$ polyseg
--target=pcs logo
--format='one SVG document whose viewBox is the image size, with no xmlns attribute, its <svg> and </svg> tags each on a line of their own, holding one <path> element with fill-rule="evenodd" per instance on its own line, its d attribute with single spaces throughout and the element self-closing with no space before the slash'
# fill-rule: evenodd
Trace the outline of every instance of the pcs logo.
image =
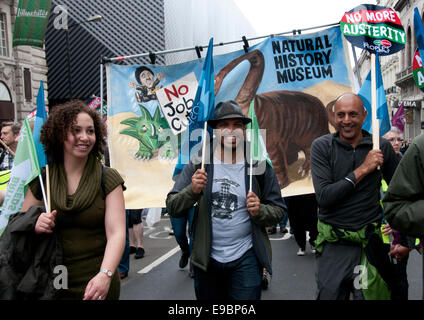
<svg viewBox="0 0 424 320">
<path fill-rule="evenodd" d="M 389 41 L 384 39 L 382 40 L 375 40 L 373 43 L 376 45 L 381 45 L 385 47 L 390 48 L 392 45 L 393 44 Z"/>
<path fill-rule="evenodd" d="M 393 44 L 389 41 L 384 39 L 382 40 L 377 39 L 379 40 L 374 40 L 372 44 L 365 42 L 363 44 L 364 49 L 370 50 L 381 54 L 382 53 L 388 54 L 390 53 L 390 49 L 389 49 L 392 45 Z"/>
</svg>

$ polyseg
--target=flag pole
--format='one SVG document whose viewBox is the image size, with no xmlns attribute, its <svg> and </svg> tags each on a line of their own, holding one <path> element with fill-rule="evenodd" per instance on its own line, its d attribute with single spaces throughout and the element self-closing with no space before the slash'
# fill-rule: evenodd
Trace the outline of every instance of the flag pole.
<svg viewBox="0 0 424 320">
<path fill-rule="evenodd" d="M 203 142 L 202 147 L 202 158 L 201 167 L 202 171 L 204 169 L 205 157 L 206 149 L 207 125 L 207 121 L 205 121 L 204 124 L 203 139 L 202 137 Z"/>
<path fill-rule="evenodd" d="M 46 179 L 47 197 L 47 208 L 46 208 L 48 213 L 50 213 L 51 205 L 50 187 L 49 170 L 49 166 L 47 163 L 46 168 Z"/>
<path fill-rule="evenodd" d="M 14 158 L 15 154 L 10 148 L 11 147 L 9 147 L 3 142 L 4 141 L 0 139 L 0 144 L 1 142 L 2 146 L 6 148 L 10 154 L 11 154 Z"/>
<path fill-rule="evenodd" d="M 372 121 L 372 130 L 373 136 L 372 134 L 373 142 L 373 148 L 374 150 L 378 150 L 380 148 L 379 143 L 379 125 L 377 117 L 377 113 L 376 84 L 376 55 L 373 53 L 371 53 L 371 99 Z"/>
<path fill-rule="evenodd" d="M 39 176 L 39 178 L 43 199 L 44 205 L 46 209 L 47 213 L 48 202 L 47 204 L 45 189 L 41 173 Z"/>
<path fill-rule="evenodd" d="M 249 139 L 248 140 L 250 144 L 250 169 L 249 186 L 249 191 L 252 192 L 252 184 L 253 168 L 253 164 L 252 147 L 252 138 L 251 140 L 252 128 L 248 134 Z"/>
</svg>

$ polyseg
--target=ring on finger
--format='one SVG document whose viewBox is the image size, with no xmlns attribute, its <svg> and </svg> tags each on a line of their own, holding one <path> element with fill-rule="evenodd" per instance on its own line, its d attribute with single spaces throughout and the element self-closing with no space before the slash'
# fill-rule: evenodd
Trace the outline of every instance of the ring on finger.
<svg viewBox="0 0 424 320">
<path fill-rule="evenodd" d="M 101 294 L 98 298 L 98 300 L 101 300 L 102 298 Z"/>
</svg>

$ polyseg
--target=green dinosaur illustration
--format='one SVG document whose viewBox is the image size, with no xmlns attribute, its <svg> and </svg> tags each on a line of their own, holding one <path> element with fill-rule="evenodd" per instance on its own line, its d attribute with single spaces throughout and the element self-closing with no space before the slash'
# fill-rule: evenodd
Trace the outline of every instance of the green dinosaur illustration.
<svg viewBox="0 0 424 320">
<path fill-rule="evenodd" d="M 153 118 L 148 110 L 141 104 L 139 105 L 142 116 L 140 117 L 133 117 L 125 119 L 120 123 L 130 126 L 120 131 L 120 133 L 131 136 L 139 141 L 139 149 L 135 155 L 136 158 L 145 160 L 152 159 L 154 150 L 158 150 L 158 157 L 161 159 L 174 159 L 177 155 L 177 148 L 178 148 L 169 136 L 169 126 L 165 118 L 161 114 L 159 106 L 156 110 Z"/>
</svg>

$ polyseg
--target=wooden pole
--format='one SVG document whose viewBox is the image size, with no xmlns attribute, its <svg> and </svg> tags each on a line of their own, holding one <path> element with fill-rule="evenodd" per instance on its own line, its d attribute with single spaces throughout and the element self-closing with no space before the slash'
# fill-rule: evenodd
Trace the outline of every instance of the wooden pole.
<svg viewBox="0 0 424 320">
<path fill-rule="evenodd" d="M 205 121 L 204 124 L 204 128 L 202 142 L 203 142 L 202 147 L 202 157 L 201 168 L 203 171 L 204 167 L 205 160 L 206 146 L 207 128 L 207 121 Z"/>
<path fill-rule="evenodd" d="M 46 168 L 46 179 L 47 197 L 47 212 L 51 212 L 51 202 L 50 187 L 49 170 L 49 166 L 47 163 Z"/>
<path fill-rule="evenodd" d="M 252 182 L 253 168 L 253 164 L 252 147 L 252 129 L 247 129 L 247 142 L 249 143 L 250 153 L 250 159 L 249 157 L 250 163 L 250 168 L 249 185 L 249 191 L 252 192 Z"/>
<path fill-rule="evenodd" d="M 10 154 L 11 154 L 14 158 L 15 154 L 10 148 L 11 147 L 9 147 L 5 144 L 3 140 L 0 139 L 0 142 L 4 148 L 6 148 Z"/>
<path fill-rule="evenodd" d="M 376 150 L 380 148 L 379 145 L 379 122 L 377 118 L 377 112 L 376 81 L 376 55 L 372 53 L 371 56 L 371 97 L 372 125 L 372 129 L 373 149 Z"/>
</svg>

